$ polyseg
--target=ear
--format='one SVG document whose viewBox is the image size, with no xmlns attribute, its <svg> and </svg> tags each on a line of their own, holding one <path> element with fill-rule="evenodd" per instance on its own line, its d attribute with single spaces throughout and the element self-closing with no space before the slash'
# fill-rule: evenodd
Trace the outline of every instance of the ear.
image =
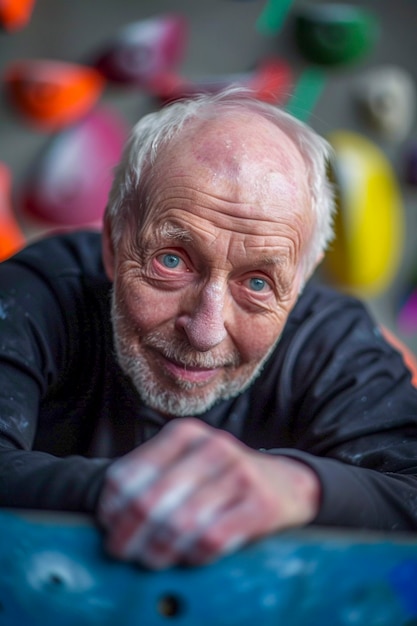
<svg viewBox="0 0 417 626">
<path fill-rule="evenodd" d="M 105 271 L 107 276 L 111 282 L 113 282 L 115 273 L 115 257 L 114 250 L 111 233 L 111 227 L 109 219 L 105 216 L 103 224 L 102 239 L 102 258 Z"/>
</svg>

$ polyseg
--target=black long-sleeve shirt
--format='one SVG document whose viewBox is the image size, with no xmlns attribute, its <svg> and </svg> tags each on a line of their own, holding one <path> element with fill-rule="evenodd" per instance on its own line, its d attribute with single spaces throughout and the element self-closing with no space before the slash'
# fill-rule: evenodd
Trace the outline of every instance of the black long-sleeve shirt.
<svg viewBox="0 0 417 626">
<path fill-rule="evenodd" d="M 106 470 L 111 461 L 153 436 L 167 419 L 143 405 L 129 379 L 122 372 L 115 359 L 110 318 L 110 284 L 101 265 L 101 238 L 98 233 L 84 232 L 51 237 L 30 246 L 0 265 L 0 506 L 93 512 Z M 323 498 L 315 523 L 363 528 L 417 530 L 417 392 L 399 353 L 386 342 L 361 302 L 322 286 L 308 284 L 287 321 L 281 340 L 262 372 L 250 388 L 235 399 L 220 402 L 200 417 L 208 424 L 231 432 L 250 447 L 296 458 L 309 465 L 320 476 Z"/>
</svg>

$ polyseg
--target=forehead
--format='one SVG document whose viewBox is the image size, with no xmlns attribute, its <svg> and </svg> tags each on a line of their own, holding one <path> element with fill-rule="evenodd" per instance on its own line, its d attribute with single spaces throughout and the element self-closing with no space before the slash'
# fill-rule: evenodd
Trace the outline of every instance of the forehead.
<svg viewBox="0 0 417 626">
<path fill-rule="evenodd" d="M 145 208 L 141 215 L 140 237 L 143 249 L 152 249 L 156 243 L 155 236 L 165 231 L 164 224 L 169 222 L 185 230 L 183 242 L 190 237 L 201 252 L 206 250 L 208 256 L 226 260 L 233 266 L 241 265 L 244 259 L 251 262 L 260 258 L 273 257 L 282 259 L 285 266 L 296 266 L 309 239 L 313 224 L 305 164 L 298 150 L 291 140 L 272 123 L 259 116 L 240 115 L 193 121 L 160 152 L 142 191 L 142 198 L 146 197 Z"/>
<path fill-rule="evenodd" d="M 161 164 L 179 159 L 190 160 L 204 168 L 223 171 L 228 177 L 239 176 L 245 166 L 262 167 L 290 175 L 295 168 L 300 174 L 304 172 L 303 161 L 297 148 L 291 139 L 271 121 L 258 114 L 244 111 L 226 111 L 214 117 L 191 120 L 166 147 L 158 159 Z"/>
<path fill-rule="evenodd" d="M 249 204 L 256 202 L 269 204 L 286 197 L 295 209 L 301 205 L 305 208 L 305 201 L 308 196 L 308 187 L 305 163 L 296 146 L 288 136 L 271 122 L 257 114 L 234 111 L 208 119 L 190 121 L 185 127 L 159 154 L 154 165 L 151 185 L 149 190 L 158 193 L 162 188 L 168 193 L 178 194 L 178 188 L 182 186 L 188 190 L 193 190 L 236 203 Z"/>
</svg>

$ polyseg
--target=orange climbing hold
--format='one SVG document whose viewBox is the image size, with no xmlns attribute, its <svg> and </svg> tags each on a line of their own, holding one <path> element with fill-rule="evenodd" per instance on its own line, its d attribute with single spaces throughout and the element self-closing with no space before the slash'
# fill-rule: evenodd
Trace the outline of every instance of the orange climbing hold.
<svg viewBox="0 0 417 626">
<path fill-rule="evenodd" d="M 0 162 L 0 262 L 24 246 L 25 242 L 25 238 L 12 212 L 10 200 L 11 178 L 10 172 L 6 165 Z"/>
<path fill-rule="evenodd" d="M 77 121 L 91 110 L 101 95 L 106 82 L 97 70 L 80 65 L 56 61 L 32 60 L 23 60 L 12 63 L 6 71 L 5 79 L 5 89 L 11 103 L 17 111 L 31 122 L 45 130 L 57 130 Z"/>
<path fill-rule="evenodd" d="M 0 0 L 0 25 L 6 30 L 10 32 L 22 29 L 30 20 L 32 13 L 34 4 L 34 0 Z"/>
</svg>

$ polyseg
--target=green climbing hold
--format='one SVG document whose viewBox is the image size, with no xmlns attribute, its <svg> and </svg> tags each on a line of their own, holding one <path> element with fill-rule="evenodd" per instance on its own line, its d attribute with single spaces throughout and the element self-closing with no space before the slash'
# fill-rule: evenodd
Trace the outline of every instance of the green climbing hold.
<svg viewBox="0 0 417 626">
<path fill-rule="evenodd" d="M 299 50 L 308 61 L 322 65 L 334 65 L 347 64 L 361 59 L 371 50 L 378 37 L 378 24 L 374 15 L 364 9 L 345 4 L 328 4 L 310 5 L 299 9 L 295 16 L 295 37 Z"/>
</svg>

